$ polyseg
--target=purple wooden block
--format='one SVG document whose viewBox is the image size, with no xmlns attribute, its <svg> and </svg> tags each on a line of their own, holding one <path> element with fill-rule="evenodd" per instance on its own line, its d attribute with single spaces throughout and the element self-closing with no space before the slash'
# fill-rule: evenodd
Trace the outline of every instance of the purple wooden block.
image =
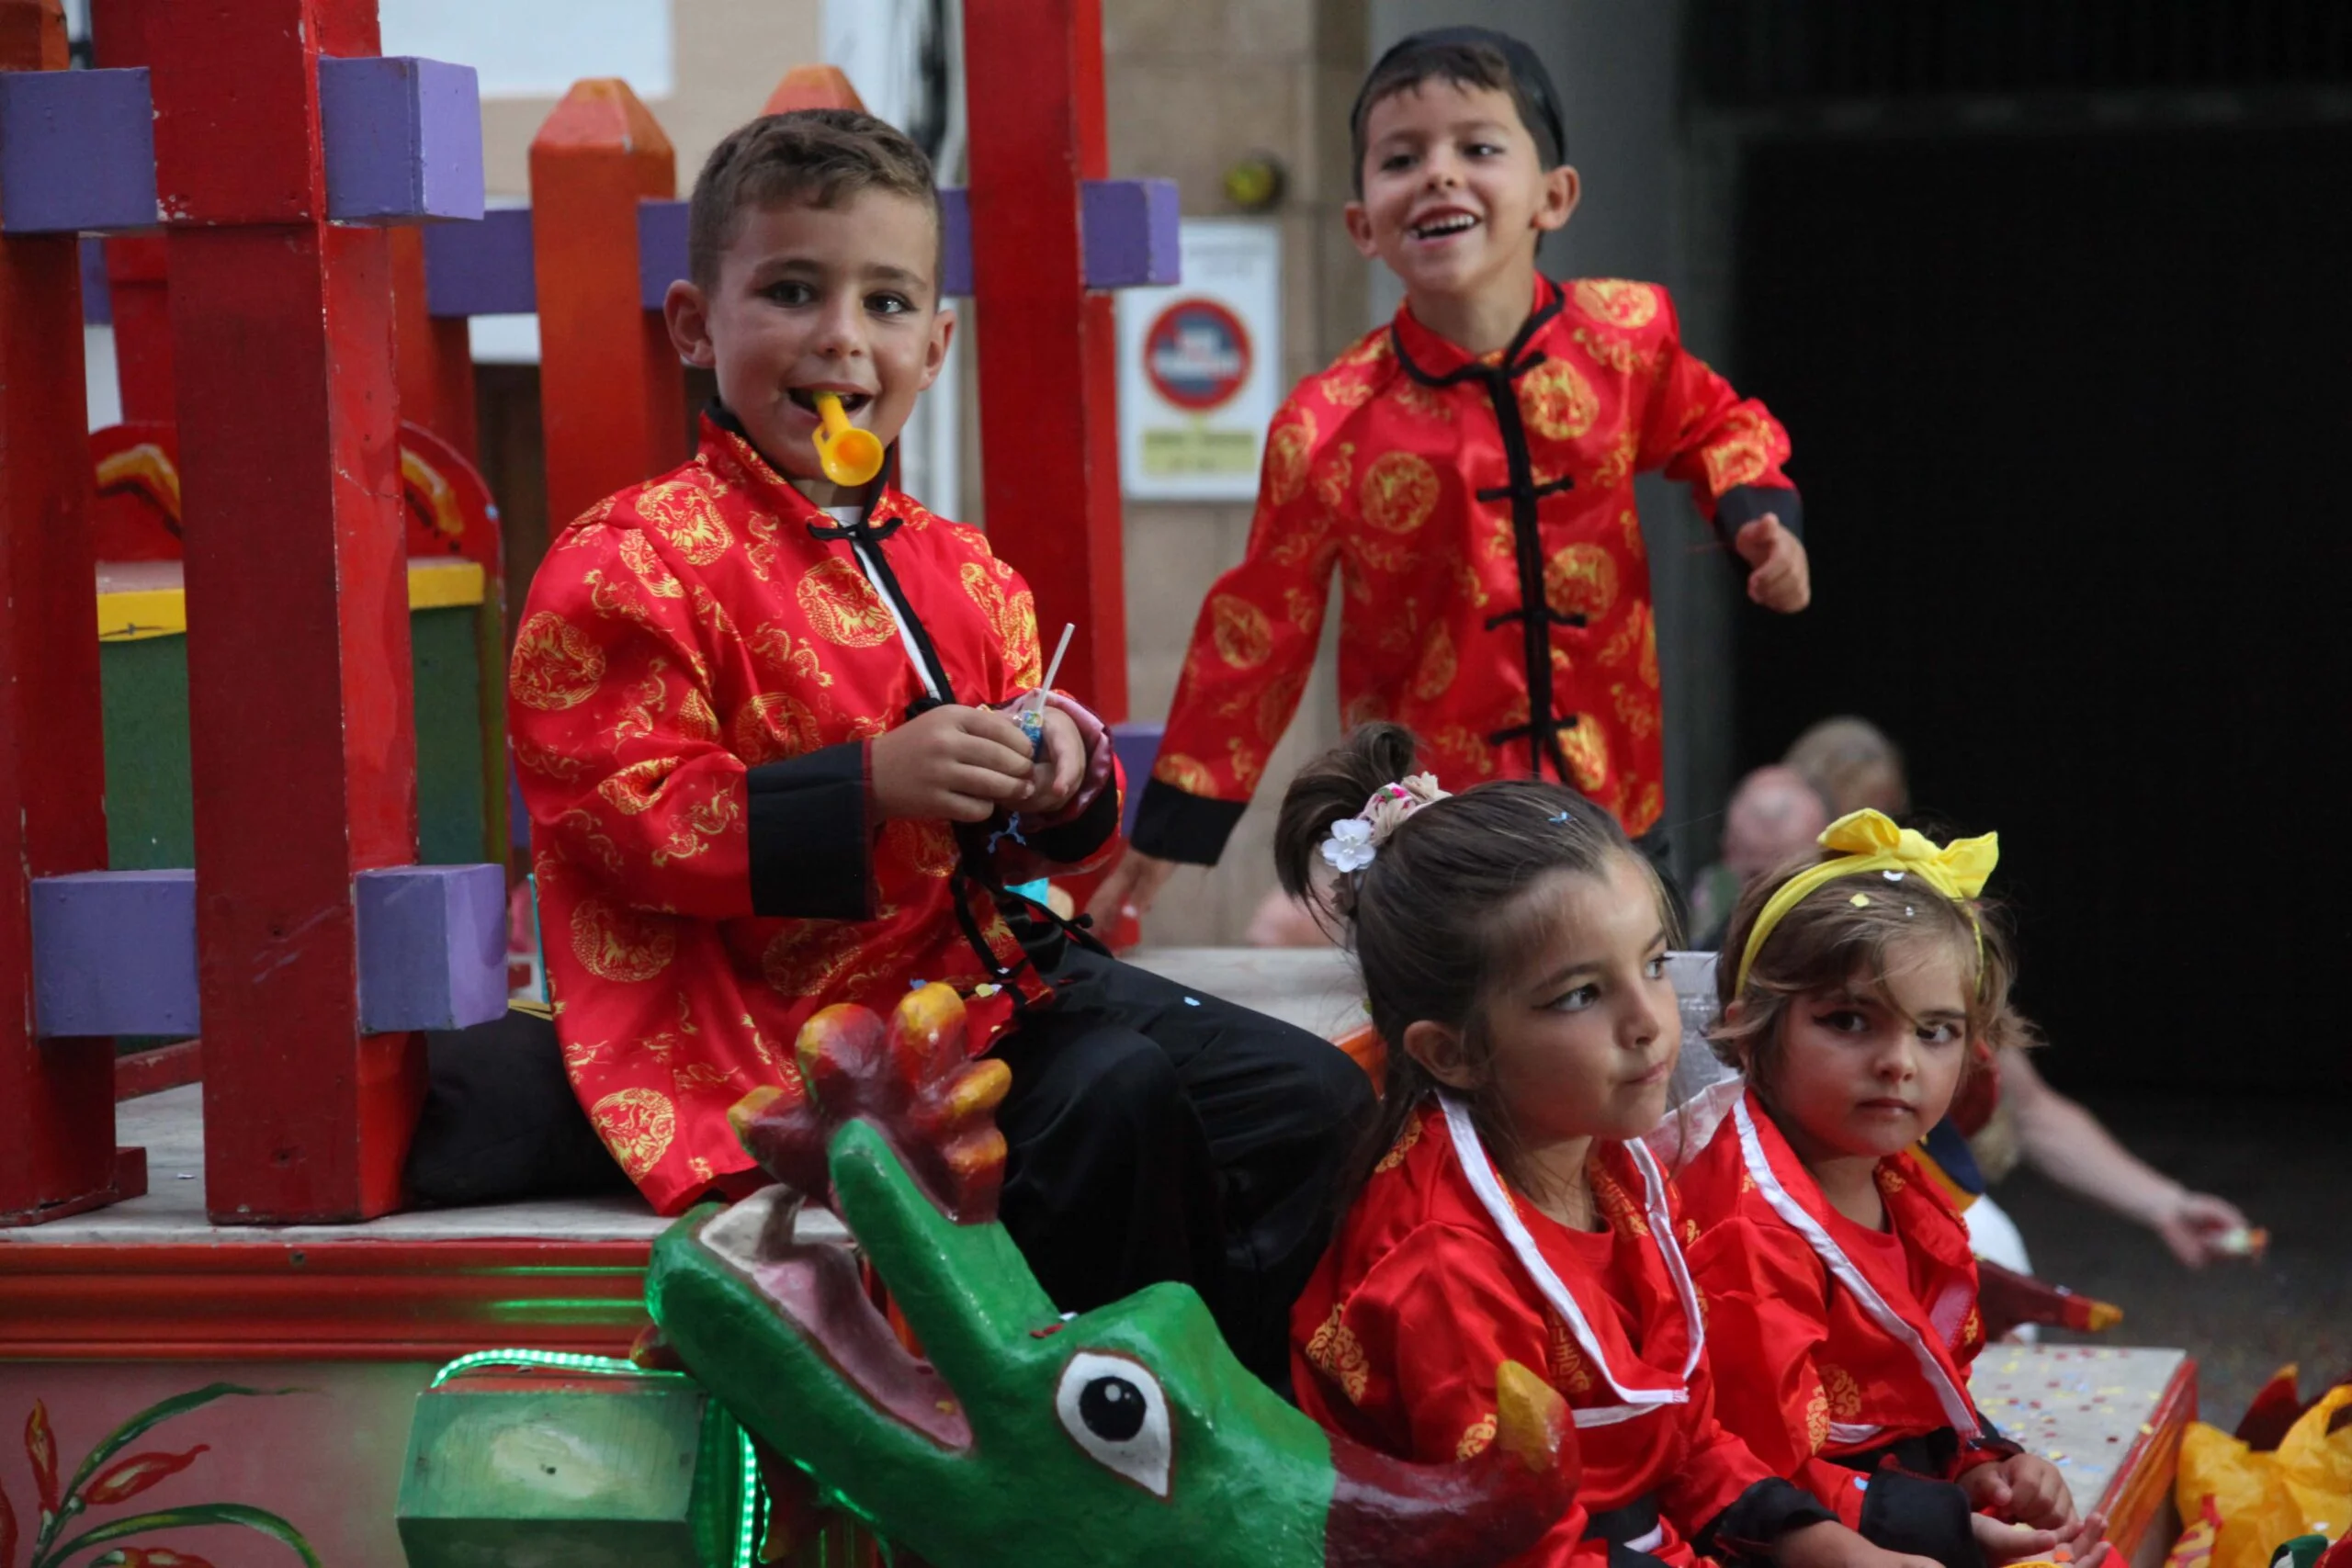
<svg viewBox="0 0 2352 1568">
<path fill-rule="evenodd" d="M 529 209 L 503 208 L 487 210 L 479 222 L 434 225 L 424 229 L 427 306 L 432 316 L 448 318 L 502 314 L 527 314 L 536 311 L 535 256 Z"/>
<path fill-rule="evenodd" d="M 941 291 L 944 297 L 968 297 L 973 290 L 972 276 L 970 213 L 967 191 L 960 187 L 941 190 L 943 209 L 943 246 Z"/>
<path fill-rule="evenodd" d="M 111 324 L 111 295 L 105 265 L 104 243 L 101 240 L 85 237 L 79 241 L 79 265 L 83 311 L 85 324 L 103 325 Z"/>
<path fill-rule="evenodd" d="M 11 233 L 117 231 L 153 228 L 159 225 L 152 100 L 146 69 L 0 73 L 0 228 Z"/>
<path fill-rule="evenodd" d="M 641 199 L 639 209 L 639 246 L 641 303 L 647 310 L 662 310 L 670 282 L 688 276 L 688 202 L 675 199 Z"/>
<path fill-rule="evenodd" d="M 322 58 L 319 64 L 320 107 L 330 220 L 348 224 L 384 225 L 424 220 L 479 220 L 484 211 L 481 130 L 476 72 L 470 67 L 406 57 Z"/>
<path fill-rule="evenodd" d="M 1120 831 L 1125 836 L 1132 833 L 1144 785 L 1156 761 L 1165 729 L 1159 722 L 1121 722 L 1110 726 L 1118 761 L 1125 776 L 1126 792 Z"/>
<path fill-rule="evenodd" d="M 504 871 L 494 864 L 395 867 L 362 873 L 356 879 L 361 1026 L 368 1033 L 462 1028 L 503 1016 L 507 1005 Z"/>
<path fill-rule="evenodd" d="M 1085 181 L 1080 194 L 1086 287 L 1092 291 L 1181 282 L 1178 189 L 1171 180 Z"/>
<path fill-rule="evenodd" d="M 191 1036 L 198 1032 L 194 873 L 188 869 L 96 872 L 33 880 L 30 903 L 37 1035 L 47 1039 L 124 1034 Z"/>
</svg>

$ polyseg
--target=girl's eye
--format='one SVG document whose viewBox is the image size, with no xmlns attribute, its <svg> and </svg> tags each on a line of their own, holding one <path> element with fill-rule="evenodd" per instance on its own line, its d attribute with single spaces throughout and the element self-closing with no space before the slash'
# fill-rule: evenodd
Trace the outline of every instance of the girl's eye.
<svg viewBox="0 0 2352 1568">
<path fill-rule="evenodd" d="M 1663 979 L 1667 973 L 1667 958 L 1661 954 L 1649 959 L 1645 967 L 1645 977 L 1652 980 Z"/>
<path fill-rule="evenodd" d="M 1959 1028 L 1948 1022 L 1924 1027 L 1917 1032 L 1918 1037 L 1923 1043 L 1935 1045 L 1945 1045 L 1957 1043 L 1961 1037 Z"/>
<path fill-rule="evenodd" d="M 1551 1010 L 1565 1012 L 1583 1010 L 1592 1005 L 1598 999 L 1599 987 L 1589 983 L 1571 989 L 1547 1005 Z"/>
<path fill-rule="evenodd" d="M 1853 1034 L 1866 1032 L 1869 1022 L 1860 1011 L 1852 1010 L 1837 1010 L 1817 1016 L 1816 1022 L 1835 1032 Z"/>
</svg>

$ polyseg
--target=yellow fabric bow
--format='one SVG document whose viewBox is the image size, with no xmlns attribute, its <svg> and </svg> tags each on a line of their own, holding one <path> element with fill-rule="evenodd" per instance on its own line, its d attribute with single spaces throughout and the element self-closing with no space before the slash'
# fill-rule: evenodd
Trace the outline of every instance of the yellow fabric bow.
<svg viewBox="0 0 2352 1568">
<path fill-rule="evenodd" d="M 1863 808 L 1838 818 L 1823 831 L 1816 842 L 1838 854 L 1805 869 L 1777 889 L 1756 919 L 1746 942 L 1733 995 L 1742 994 L 1756 958 L 1773 930 L 1789 910 L 1819 887 L 1833 880 L 1876 872 L 1907 877 L 1914 875 L 1944 897 L 1966 908 L 1981 892 L 1998 861 L 1998 835 L 1990 833 L 1939 846 L 1917 831 L 1902 828 L 1875 809 Z"/>
</svg>

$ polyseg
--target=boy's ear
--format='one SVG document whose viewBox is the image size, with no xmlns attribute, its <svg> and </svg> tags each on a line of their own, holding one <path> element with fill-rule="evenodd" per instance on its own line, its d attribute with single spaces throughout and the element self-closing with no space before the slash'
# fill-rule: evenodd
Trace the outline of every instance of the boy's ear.
<svg viewBox="0 0 2352 1568">
<path fill-rule="evenodd" d="M 683 361 L 696 367 L 708 368 L 715 367 L 715 348 L 709 331 L 707 300 L 703 291 L 690 280 L 679 279 L 670 283 L 663 300 L 663 313 L 666 327 L 673 347 Z"/>
<path fill-rule="evenodd" d="M 926 344 L 920 389 L 928 389 L 933 386 L 944 366 L 956 323 L 956 316 L 953 309 L 944 305 L 935 310 Z"/>
<path fill-rule="evenodd" d="M 1544 174 L 1544 191 L 1533 213 L 1533 225 L 1540 231 L 1553 231 L 1564 227 L 1578 203 L 1581 194 L 1580 178 L 1575 167 L 1564 164 Z"/>
<path fill-rule="evenodd" d="M 1379 252 L 1373 234 L 1369 215 L 1362 201 L 1351 201 L 1343 208 L 1343 220 L 1350 238 L 1362 255 L 1368 260 L 1377 259 Z"/>
<path fill-rule="evenodd" d="M 1401 1043 L 1403 1049 L 1443 1087 L 1466 1093 L 1480 1087 L 1481 1076 L 1468 1060 L 1466 1049 L 1460 1032 L 1434 1021 L 1416 1021 L 1406 1027 Z"/>
</svg>

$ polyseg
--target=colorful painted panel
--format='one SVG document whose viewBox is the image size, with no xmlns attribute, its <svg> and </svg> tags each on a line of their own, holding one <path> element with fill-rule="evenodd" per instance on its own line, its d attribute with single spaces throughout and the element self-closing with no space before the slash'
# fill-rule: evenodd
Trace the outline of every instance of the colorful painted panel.
<svg viewBox="0 0 2352 1568">
<path fill-rule="evenodd" d="M 393 1516 L 411 1414 L 434 1365 L 302 1362 L 12 1362 L 0 1363 L 0 1568 L 57 1568 L 71 1556 L 75 1568 L 405 1568 Z"/>
</svg>

